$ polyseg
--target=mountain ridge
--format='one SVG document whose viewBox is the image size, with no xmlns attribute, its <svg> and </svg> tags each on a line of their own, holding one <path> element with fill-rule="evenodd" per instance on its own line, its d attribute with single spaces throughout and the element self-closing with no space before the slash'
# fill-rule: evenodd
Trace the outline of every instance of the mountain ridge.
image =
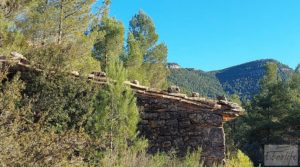
<svg viewBox="0 0 300 167">
<path fill-rule="evenodd" d="M 285 64 L 275 59 L 269 58 L 265 59 L 261 59 L 253 60 L 239 64 L 234 65 L 224 68 L 215 70 L 211 70 L 207 71 L 200 69 L 192 67 L 182 67 L 179 63 L 173 62 L 168 62 L 167 65 L 168 63 L 168 68 L 173 68 L 169 66 L 175 65 L 182 69 L 194 69 L 196 71 L 200 71 L 208 73 L 212 73 L 218 71 L 225 70 L 229 68 L 234 68 L 232 67 L 240 66 L 246 64 L 248 64 L 254 62 L 266 61 L 271 62 L 279 63 L 283 65 L 292 70 L 294 69 Z"/>
<path fill-rule="evenodd" d="M 236 94 L 240 96 L 243 100 L 251 99 L 259 90 L 259 85 L 260 79 L 264 76 L 265 70 L 265 66 L 268 62 L 272 62 L 278 64 L 278 71 L 279 75 L 282 79 L 286 79 L 292 74 L 294 70 L 288 66 L 274 59 L 260 59 L 225 68 L 220 70 L 208 71 L 208 72 L 193 68 L 169 68 L 170 70 L 170 75 L 167 80 L 172 84 L 178 85 L 183 88 L 186 92 L 199 92 L 203 96 L 214 98 L 220 95 L 227 95 Z M 180 67 L 180 65 L 176 63 L 172 63 L 178 65 Z"/>
</svg>

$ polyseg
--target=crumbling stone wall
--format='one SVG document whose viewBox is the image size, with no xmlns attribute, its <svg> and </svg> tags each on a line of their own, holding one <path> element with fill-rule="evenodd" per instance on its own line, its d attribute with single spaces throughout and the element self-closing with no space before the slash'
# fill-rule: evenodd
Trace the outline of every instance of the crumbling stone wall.
<svg viewBox="0 0 300 167">
<path fill-rule="evenodd" d="M 158 151 L 167 151 L 175 150 L 179 155 L 184 156 L 188 150 L 193 150 L 202 147 L 202 155 L 205 159 L 206 162 L 217 162 L 219 163 L 223 161 L 225 157 L 225 138 L 223 126 L 223 117 L 211 107 L 207 106 L 199 107 L 188 103 L 180 102 L 176 99 L 145 95 L 146 94 L 139 94 L 137 100 L 141 110 L 140 114 L 141 120 L 139 124 L 139 130 L 142 136 L 145 136 L 149 141 L 149 152 L 154 153 Z"/>
</svg>

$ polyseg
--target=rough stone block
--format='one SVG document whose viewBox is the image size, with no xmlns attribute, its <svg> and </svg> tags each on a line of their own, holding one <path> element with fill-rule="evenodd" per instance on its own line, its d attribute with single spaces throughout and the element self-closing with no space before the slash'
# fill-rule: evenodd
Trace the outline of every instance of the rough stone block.
<svg viewBox="0 0 300 167">
<path fill-rule="evenodd" d="M 206 125 L 219 127 L 222 126 L 222 117 L 221 115 L 206 113 L 198 113 L 196 114 L 189 114 L 189 118 L 190 118 L 192 123 L 195 124 L 201 124 Z"/>
<path fill-rule="evenodd" d="M 224 129 L 222 128 L 211 128 L 209 135 L 209 140 L 211 141 L 212 145 L 216 146 L 220 146 L 225 145 L 225 138 Z"/>
<path fill-rule="evenodd" d="M 146 125 L 150 122 L 147 120 L 142 119 L 142 121 L 141 119 L 139 123 L 145 125 Z"/>
<path fill-rule="evenodd" d="M 140 115 L 142 119 L 154 119 L 158 118 L 158 114 L 156 113 L 154 113 L 142 112 Z"/>
<path fill-rule="evenodd" d="M 160 132 L 159 131 L 159 135 L 163 136 L 167 136 L 171 135 L 171 132 L 169 127 L 164 126 L 164 127 L 159 128 Z"/>
<path fill-rule="evenodd" d="M 192 95 L 192 97 L 200 97 L 200 94 L 197 92 L 193 92 Z"/>
<path fill-rule="evenodd" d="M 168 91 L 170 93 L 180 93 L 180 88 L 177 86 L 174 85 L 170 87 L 169 86 Z"/>
<path fill-rule="evenodd" d="M 171 141 L 165 141 L 164 143 L 163 141 L 162 147 L 171 147 L 172 145 Z"/>
<path fill-rule="evenodd" d="M 156 128 L 164 126 L 165 122 L 164 120 L 151 120 L 153 121 L 149 121 L 151 122 L 149 123 L 151 128 Z"/>
<path fill-rule="evenodd" d="M 182 120 L 184 121 L 179 121 L 179 126 L 182 127 L 189 127 L 191 124 L 192 123 L 188 120 Z"/>
<path fill-rule="evenodd" d="M 166 120 L 166 125 L 173 127 L 177 127 L 178 125 L 178 120 L 176 119 L 168 119 L 170 120 Z"/>
<path fill-rule="evenodd" d="M 169 113 L 163 112 L 165 113 L 160 113 L 159 115 L 160 119 L 170 119 L 171 117 Z"/>
</svg>

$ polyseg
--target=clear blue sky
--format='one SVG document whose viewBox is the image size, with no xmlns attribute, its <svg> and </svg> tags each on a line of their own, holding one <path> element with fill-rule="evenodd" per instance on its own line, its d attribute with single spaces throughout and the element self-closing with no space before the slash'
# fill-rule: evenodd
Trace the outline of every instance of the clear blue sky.
<svg viewBox="0 0 300 167">
<path fill-rule="evenodd" d="M 169 50 L 168 61 L 178 63 L 184 67 L 192 67 L 206 71 L 220 69 L 246 62 L 259 59 L 272 58 L 280 61 L 294 68 L 300 61 L 300 0 L 112 0 L 111 10 L 110 15 L 122 21 L 127 29 L 130 18 L 140 10 L 142 10 L 152 18 L 154 22 L 161 41 L 166 43 Z M 103 2 L 99 0 L 98 5 Z"/>
</svg>

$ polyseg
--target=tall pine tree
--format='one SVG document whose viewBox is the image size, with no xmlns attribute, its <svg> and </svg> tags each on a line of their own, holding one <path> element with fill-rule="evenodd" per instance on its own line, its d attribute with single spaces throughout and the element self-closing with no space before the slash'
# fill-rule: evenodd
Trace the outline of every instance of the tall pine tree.
<svg viewBox="0 0 300 167">
<path fill-rule="evenodd" d="M 260 84 L 261 88 L 259 93 L 254 98 L 246 108 L 248 114 L 239 121 L 237 130 L 241 133 L 236 135 L 235 140 L 239 142 L 242 149 L 246 151 L 255 163 L 263 163 L 263 145 L 268 144 L 286 144 L 288 143 L 297 144 L 297 139 L 299 139 L 299 129 L 293 127 L 299 127 L 299 123 L 295 121 L 299 116 L 300 92 L 299 91 L 299 79 L 296 74 L 288 81 L 281 80 L 281 79 L 278 75 L 278 69 L 277 65 L 273 63 L 266 64 L 266 72 Z"/>
<path fill-rule="evenodd" d="M 135 74 L 137 73 L 141 76 L 133 75 L 128 77 L 131 79 L 140 79 L 142 83 L 149 86 L 154 87 L 160 88 L 166 85 L 166 77 L 168 73 L 167 66 L 166 68 L 168 50 L 165 44 L 158 44 L 158 35 L 155 31 L 155 27 L 153 22 L 151 18 L 141 11 L 133 17 L 130 22 L 129 28 L 129 32 L 127 44 L 128 56 L 127 54 L 126 66 L 129 70 L 129 74 Z"/>
<path fill-rule="evenodd" d="M 125 66 L 127 67 L 128 71 L 129 79 L 134 79 L 139 81 L 144 84 L 147 83 L 148 83 L 147 77 L 145 75 L 146 72 L 144 68 L 143 67 L 143 62 L 144 58 L 142 50 L 140 46 L 140 41 L 136 40 L 133 35 L 132 33 L 129 33 L 127 41 L 127 55 L 125 63 L 126 63 Z"/>
<path fill-rule="evenodd" d="M 129 87 L 123 84 L 127 77 L 127 73 L 125 69 L 117 58 L 111 58 L 108 68 L 108 76 L 112 79 L 106 88 L 100 91 L 98 96 L 95 102 L 96 110 L 92 118 L 89 123 L 92 135 L 96 137 L 100 137 L 110 149 L 117 149 L 126 148 L 129 140 L 133 140 L 136 136 L 136 131 L 139 115 L 138 110 L 136 104 L 136 100 L 132 91 Z"/>
<path fill-rule="evenodd" d="M 123 50 L 124 34 L 124 28 L 121 22 L 109 17 L 109 8 L 110 2 L 109 0 L 105 0 L 104 5 L 100 12 L 103 12 L 101 19 L 92 30 L 98 33 L 99 37 L 94 46 L 94 56 L 100 60 L 101 62 L 102 69 L 104 69 L 110 79 L 107 87 L 100 91 L 95 101 L 95 106 L 96 110 L 88 125 L 90 132 L 94 137 L 101 138 L 105 145 L 111 149 L 117 151 L 128 146 L 128 141 L 134 139 L 136 136 L 137 125 L 139 116 L 136 104 L 136 100 L 132 91 L 129 87 L 124 84 L 124 82 L 127 78 L 127 72 L 120 60 L 120 57 Z"/>
<path fill-rule="evenodd" d="M 98 33 L 96 41 L 94 45 L 93 54 L 101 63 L 101 67 L 103 71 L 107 71 L 108 65 L 110 61 L 110 59 L 115 59 L 116 55 L 118 57 L 122 54 L 123 50 L 124 38 L 124 28 L 123 24 L 119 21 L 109 16 L 109 10 L 110 2 L 109 0 L 105 0 L 102 9 L 99 11 L 101 16 L 98 21 L 94 26 L 92 31 Z"/>
</svg>

